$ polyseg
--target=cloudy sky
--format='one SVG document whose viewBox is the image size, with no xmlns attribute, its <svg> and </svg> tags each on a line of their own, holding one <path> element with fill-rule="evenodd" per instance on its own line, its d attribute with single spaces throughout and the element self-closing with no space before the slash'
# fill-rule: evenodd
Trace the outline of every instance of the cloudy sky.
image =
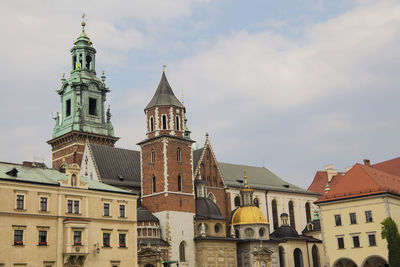
<svg viewBox="0 0 400 267">
<path fill-rule="evenodd" d="M 46 141 L 50 139 L 54 122 L 50 116 L 61 109 L 60 99 L 54 90 L 60 89 L 61 72 L 70 73 L 70 50 L 73 41 L 80 34 L 81 13 L 86 13 L 86 31 L 97 49 L 96 66 L 98 73 L 104 69 L 107 77 L 106 83 L 111 89 L 107 102 L 111 107 L 116 135 L 121 137 L 117 147 L 137 149 L 136 143 L 145 137 L 143 110 L 153 95 L 160 79 L 163 64 L 167 64 L 167 78 L 179 99 L 184 92 L 184 101 L 187 108 L 188 125 L 192 132 L 192 137 L 202 147 L 207 131 L 219 161 L 267 167 L 281 177 L 299 186 L 308 187 L 316 171 L 332 162 L 339 171 L 367 157 L 372 163 L 399 156 L 400 118 L 400 5 L 399 1 L 303 0 L 278 1 L 268 0 L 179 0 L 107 1 L 99 0 L 75 1 L 31 1 L 7 0 L 2 2 L 0 13 L 0 93 L 0 161 L 17 162 L 33 159 L 34 155 L 41 157 L 50 165 L 51 151 Z"/>
</svg>

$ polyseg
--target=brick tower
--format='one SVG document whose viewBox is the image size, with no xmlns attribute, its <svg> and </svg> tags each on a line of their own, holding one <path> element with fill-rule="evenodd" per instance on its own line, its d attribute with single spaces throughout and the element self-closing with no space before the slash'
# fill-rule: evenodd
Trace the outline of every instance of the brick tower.
<svg viewBox="0 0 400 267">
<path fill-rule="evenodd" d="M 57 113 L 52 135 L 52 139 L 47 142 L 52 148 L 52 168 L 59 168 L 63 161 L 68 164 L 74 163 L 81 164 L 82 157 L 86 140 L 88 143 L 95 143 L 113 146 L 119 138 L 114 137 L 113 127 L 110 120 L 111 116 L 110 110 L 105 111 L 104 106 L 106 95 L 110 90 L 106 86 L 104 72 L 100 79 L 96 77 L 95 64 L 95 57 L 96 51 L 85 31 L 85 23 L 83 20 L 82 25 L 82 31 L 71 49 L 71 68 L 70 77 L 66 80 L 63 73 L 61 88 L 56 92 L 60 95 L 62 107 L 61 116 Z"/>
<path fill-rule="evenodd" d="M 142 190 L 141 194 L 142 204 L 159 218 L 163 238 L 171 244 L 170 260 L 180 260 L 180 266 L 194 266 L 194 232 L 193 218 L 195 214 L 195 204 L 192 143 L 185 125 L 185 108 L 174 94 L 164 72 L 155 94 L 145 109 L 147 125 L 146 139 L 138 144 L 141 148 Z"/>
</svg>

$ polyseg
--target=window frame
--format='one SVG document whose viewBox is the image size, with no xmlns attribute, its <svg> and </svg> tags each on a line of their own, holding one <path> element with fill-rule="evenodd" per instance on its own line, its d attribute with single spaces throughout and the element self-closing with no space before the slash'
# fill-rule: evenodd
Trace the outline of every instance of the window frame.
<svg viewBox="0 0 400 267">
<path fill-rule="evenodd" d="M 350 214 L 349 212 L 350 224 L 354 225 L 352 224 L 357 224 L 357 216 L 355 212 L 351 212 Z"/>
<path fill-rule="evenodd" d="M 15 209 L 18 210 L 26 210 L 25 205 L 26 194 L 17 193 L 16 195 L 15 202 L 16 200 L 15 205 Z"/>
<path fill-rule="evenodd" d="M 180 163 L 182 162 L 182 152 L 180 147 L 178 147 L 177 150 L 177 162 Z"/>
<path fill-rule="evenodd" d="M 162 130 L 168 130 L 168 127 L 167 116 L 168 115 L 164 114 L 162 116 Z"/>
<path fill-rule="evenodd" d="M 342 226 L 341 214 L 335 214 L 334 217 L 335 222 L 335 226 Z"/>
<path fill-rule="evenodd" d="M 345 249 L 344 238 L 343 236 L 339 236 L 341 237 L 337 237 L 337 241 L 338 249 Z"/>
<path fill-rule="evenodd" d="M 359 235 L 353 235 L 352 238 L 353 244 L 353 248 L 361 248 L 360 239 Z M 356 245 L 357 243 L 357 247 Z"/>
<path fill-rule="evenodd" d="M 47 246 L 48 244 L 47 239 L 48 241 L 48 231 L 44 229 L 39 229 L 38 232 L 38 245 L 41 246 Z M 44 237 L 44 241 L 42 238 Z M 43 234 L 44 232 L 44 235 Z"/>
<path fill-rule="evenodd" d="M 97 116 L 97 105 L 98 99 L 94 97 L 89 96 L 88 101 L 88 115 L 93 116 Z M 93 108 L 93 104 L 94 102 L 94 106 Z M 94 112 L 93 114 L 92 111 L 94 111 Z M 94 107 L 94 110 L 93 109 Z"/>
<path fill-rule="evenodd" d="M 73 245 L 76 246 L 80 246 L 84 245 L 82 243 L 82 230 L 73 230 Z M 77 234 L 78 232 L 79 234 L 79 235 Z"/>
<path fill-rule="evenodd" d="M 110 203 L 106 202 L 104 203 L 103 204 L 103 216 L 106 217 L 111 217 L 110 212 Z"/>
<path fill-rule="evenodd" d="M 66 105 L 65 112 L 65 116 L 66 118 L 70 116 L 71 116 L 72 107 L 72 103 L 71 99 L 66 99 L 65 102 L 65 107 Z"/>
<path fill-rule="evenodd" d="M 48 207 L 48 203 L 49 197 L 45 196 L 40 196 L 39 199 L 39 211 L 42 212 L 47 212 L 49 211 Z M 42 200 L 45 200 L 45 203 L 42 202 Z M 42 205 L 44 204 L 45 206 Z M 43 208 L 44 206 L 44 210 Z"/>
<path fill-rule="evenodd" d="M 368 239 L 368 241 L 369 247 L 373 247 L 377 246 L 376 238 L 376 234 L 374 233 L 367 233 Z M 371 244 L 371 237 L 373 237 L 373 244 Z"/>
<path fill-rule="evenodd" d="M 150 162 L 152 164 L 156 163 L 155 162 L 155 153 L 154 149 L 151 149 Z"/>
<path fill-rule="evenodd" d="M 13 245 L 16 246 L 24 246 L 24 230 L 26 229 L 22 229 L 18 227 L 19 228 L 12 229 L 14 230 L 13 233 L 14 237 L 13 238 Z M 18 232 L 18 236 L 17 234 Z"/>
<path fill-rule="evenodd" d="M 111 233 L 109 232 L 103 232 L 103 248 L 111 248 Z M 108 240 L 108 244 L 107 242 Z"/>
<path fill-rule="evenodd" d="M 373 221 L 372 211 L 371 210 L 367 210 L 366 212 L 365 210 L 365 215 L 366 223 L 372 223 Z"/>
<path fill-rule="evenodd" d="M 155 175 L 152 175 L 152 193 L 156 193 L 157 192 L 157 188 L 156 179 Z"/>
<path fill-rule="evenodd" d="M 126 240 L 127 234 L 125 233 L 120 233 L 118 234 L 119 248 L 127 248 L 127 244 Z M 122 244 L 121 239 L 122 235 L 123 237 L 123 241 L 124 241 Z"/>
<path fill-rule="evenodd" d="M 179 131 L 180 131 L 180 119 L 179 115 L 176 115 L 175 120 L 176 126 L 176 130 Z"/>
<path fill-rule="evenodd" d="M 124 204 L 119 204 L 119 217 L 122 218 L 126 218 L 126 205 Z"/>
<path fill-rule="evenodd" d="M 183 191 L 182 184 L 183 186 L 182 181 L 182 175 L 180 174 L 178 174 L 177 181 L 177 190 L 178 192 L 182 192 Z"/>
</svg>

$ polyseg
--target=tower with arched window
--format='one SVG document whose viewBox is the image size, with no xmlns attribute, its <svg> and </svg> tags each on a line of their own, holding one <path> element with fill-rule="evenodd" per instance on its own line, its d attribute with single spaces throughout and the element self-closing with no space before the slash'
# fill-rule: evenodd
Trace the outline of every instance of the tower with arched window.
<svg viewBox="0 0 400 267">
<path fill-rule="evenodd" d="M 145 109 L 147 125 L 146 139 L 138 144 L 141 148 L 141 170 L 142 174 L 141 187 L 141 203 L 159 219 L 163 239 L 171 244 L 170 260 L 177 260 L 194 266 L 194 247 L 193 238 L 194 234 L 193 225 L 187 222 L 192 222 L 195 214 L 195 197 L 193 181 L 192 150 L 192 140 L 185 133 L 184 123 L 185 115 L 185 107 L 175 96 L 163 71 L 159 85 L 153 97 Z M 181 257 L 183 249 L 186 257 Z M 185 222 L 183 225 L 178 222 Z"/>
</svg>

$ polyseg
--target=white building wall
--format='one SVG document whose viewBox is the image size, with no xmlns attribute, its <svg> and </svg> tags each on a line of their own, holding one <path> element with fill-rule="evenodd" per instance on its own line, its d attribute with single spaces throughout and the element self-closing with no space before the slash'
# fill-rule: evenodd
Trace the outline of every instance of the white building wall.
<svg viewBox="0 0 400 267">
<path fill-rule="evenodd" d="M 272 207 L 271 203 L 274 198 L 277 202 L 277 209 L 279 226 L 281 224 L 279 216 L 284 212 L 289 214 L 289 210 L 288 205 L 290 200 L 293 201 L 294 207 L 296 229 L 300 234 L 307 224 L 306 215 L 305 205 L 307 202 L 310 204 L 310 208 L 311 218 L 313 217 L 313 212 L 316 207 L 313 202 L 317 200 L 318 196 L 314 195 L 302 194 L 287 192 L 272 191 L 260 190 L 254 190 L 253 199 L 256 197 L 258 198 L 260 205 L 259 207 L 265 216 L 267 220 L 270 224 L 270 234 L 275 230 L 273 226 Z M 234 200 L 236 196 L 240 196 L 240 188 L 229 188 L 227 192 L 230 192 L 231 199 L 230 200 L 232 209 L 236 209 L 235 208 Z"/>
<path fill-rule="evenodd" d="M 100 177 L 98 176 L 98 172 L 97 172 L 94 160 L 90 152 L 89 146 L 86 142 L 81 164 L 81 168 L 80 175 L 87 178 L 97 181 L 100 181 Z M 86 160 L 87 157 L 87 162 Z"/>
<path fill-rule="evenodd" d="M 194 237 L 194 213 L 181 212 L 177 211 L 163 211 L 161 212 L 153 213 L 160 221 L 161 234 L 163 239 L 170 243 L 171 247 L 170 254 L 170 260 L 179 260 L 179 246 L 182 241 L 186 241 L 186 251 L 185 249 L 186 262 L 180 262 L 178 266 L 195 266 L 195 247 L 193 239 Z"/>
</svg>

